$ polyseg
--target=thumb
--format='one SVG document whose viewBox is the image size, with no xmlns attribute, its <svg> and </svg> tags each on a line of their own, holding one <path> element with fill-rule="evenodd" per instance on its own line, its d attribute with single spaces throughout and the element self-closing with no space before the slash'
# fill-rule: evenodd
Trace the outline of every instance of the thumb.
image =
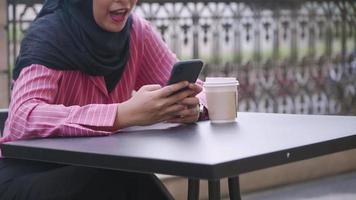
<svg viewBox="0 0 356 200">
<path fill-rule="evenodd" d="M 153 84 L 149 85 L 145 85 L 140 88 L 140 90 L 149 91 L 153 91 L 163 88 L 158 84 Z"/>
</svg>

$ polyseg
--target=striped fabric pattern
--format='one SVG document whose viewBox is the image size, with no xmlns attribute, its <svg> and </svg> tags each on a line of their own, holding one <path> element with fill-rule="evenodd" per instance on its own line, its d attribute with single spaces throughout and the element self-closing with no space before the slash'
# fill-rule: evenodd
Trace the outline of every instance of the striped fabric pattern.
<svg viewBox="0 0 356 200">
<path fill-rule="evenodd" d="M 4 137 L 0 139 L 0 143 L 22 139 L 47 137 L 80 136 L 101 136 L 113 134 L 112 132 L 95 130 L 95 127 L 111 127 L 114 123 L 117 110 L 117 103 L 124 102 L 130 98 L 133 90 L 137 90 L 142 86 L 148 84 L 157 84 L 164 85 L 168 79 L 172 66 L 177 60 L 176 56 L 172 53 L 156 31 L 153 30 L 149 22 L 138 16 L 133 13 L 133 23 L 130 35 L 130 57 L 121 79 L 114 90 L 109 94 L 106 89 L 104 78 L 100 76 L 90 76 L 78 71 L 61 71 L 50 69 L 42 65 L 34 64 L 22 70 L 21 74 L 14 84 L 12 94 L 12 98 L 9 109 L 9 117 L 6 122 L 4 132 Z M 201 93 L 199 98 L 204 99 L 204 94 Z"/>
</svg>

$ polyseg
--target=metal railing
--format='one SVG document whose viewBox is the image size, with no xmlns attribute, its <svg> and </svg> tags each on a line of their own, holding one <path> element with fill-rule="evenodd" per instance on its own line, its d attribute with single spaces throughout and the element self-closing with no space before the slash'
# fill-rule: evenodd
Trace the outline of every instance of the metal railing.
<svg viewBox="0 0 356 200">
<path fill-rule="evenodd" d="M 352 0 L 333 1 L 329 0 L 257 0 L 219 1 L 199 0 L 186 1 L 158 0 L 154 1 L 140 0 L 135 11 L 150 21 L 180 59 L 195 58 L 202 58 L 206 64 L 201 78 L 208 76 L 236 76 L 240 82 L 240 99 L 239 107 L 240 111 L 248 111 L 317 114 L 335 114 L 356 115 L 356 1 Z M 8 0 L 8 33 L 9 71 L 13 64 L 19 48 L 20 39 L 35 15 L 40 9 L 42 0 Z"/>
<path fill-rule="evenodd" d="M 5 124 L 5 122 L 8 116 L 8 109 L 0 109 L 0 137 L 4 136 L 3 135 L 4 129 L 3 131 Z"/>
</svg>

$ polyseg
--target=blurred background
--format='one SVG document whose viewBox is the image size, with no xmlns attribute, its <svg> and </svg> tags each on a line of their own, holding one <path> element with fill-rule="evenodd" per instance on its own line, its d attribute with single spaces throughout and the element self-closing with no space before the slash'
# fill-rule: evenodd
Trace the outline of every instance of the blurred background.
<svg viewBox="0 0 356 200">
<path fill-rule="evenodd" d="M 172 50 L 180 59 L 201 58 L 206 63 L 201 77 L 202 81 L 208 76 L 236 76 L 240 82 L 239 93 L 239 111 L 315 114 L 356 115 L 356 0 L 350 0 L 222 0 L 218 1 L 208 0 L 138 0 L 136 12 L 150 21 Z M 283 196 L 283 192 L 271 192 L 282 196 L 268 196 L 269 193 L 253 194 L 246 199 L 302 199 L 293 196 L 299 194 L 308 199 L 318 199 L 324 195 L 329 199 L 356 199 L 356 194 L 354 188 L 356 184 L 356 150 L 348 151 L 245 174 L 240 177 L 242 192 L 256 191 L 263 189 L 284 186 L 317 178 L 319 182 L 313 183 L 286 190 L 287 196 Z M 0 0 L 0 67 L 0 108 L 8 107 L 10 96 L 11 70 L 15 61 L 23 35 L 42 6 L 42 0 Z M 179 177 L 160 176 L 177 199 L 186 199 L 186 183 Z M 227 193 L 227 187 L 223 183 L 222 188 L 223 195 Z M 202 184 L 201 191 L 206 193 L 206 185 Z M 333 179 L 334 174 L 345 173 Z M 320 179 L 326 175 L 329 179 Z M 298 187 L 302 189 L 298 193 Z M 332 196 L 337 194 L 342 196 Z"/>
</svg>

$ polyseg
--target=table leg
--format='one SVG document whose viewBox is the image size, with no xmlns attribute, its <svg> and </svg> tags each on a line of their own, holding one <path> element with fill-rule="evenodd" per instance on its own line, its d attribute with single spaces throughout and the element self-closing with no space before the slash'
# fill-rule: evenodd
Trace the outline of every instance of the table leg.
<svg viewBox="0 0 356 200">
<path fill-rule="evenodd" d="M 220 180 L 210 180 L 208 181 L 209 193 L 209 200 L 220 200 Z"/>
<path fill-rule="evenodd" d="M 235 176 L 237 177 L 232 177 L 228 178 L 229 193 L 230 199 L 231 200 L 241 200 L 240 190 L 239 181 L 239 176 Z"/>
<path fill-rule="evenodd" d="M 188 182 L 188 200 L 198 200 L 199 198 L 199 186 L 200 180 L 198 179 L 189 179 Z"/>
</svg>

